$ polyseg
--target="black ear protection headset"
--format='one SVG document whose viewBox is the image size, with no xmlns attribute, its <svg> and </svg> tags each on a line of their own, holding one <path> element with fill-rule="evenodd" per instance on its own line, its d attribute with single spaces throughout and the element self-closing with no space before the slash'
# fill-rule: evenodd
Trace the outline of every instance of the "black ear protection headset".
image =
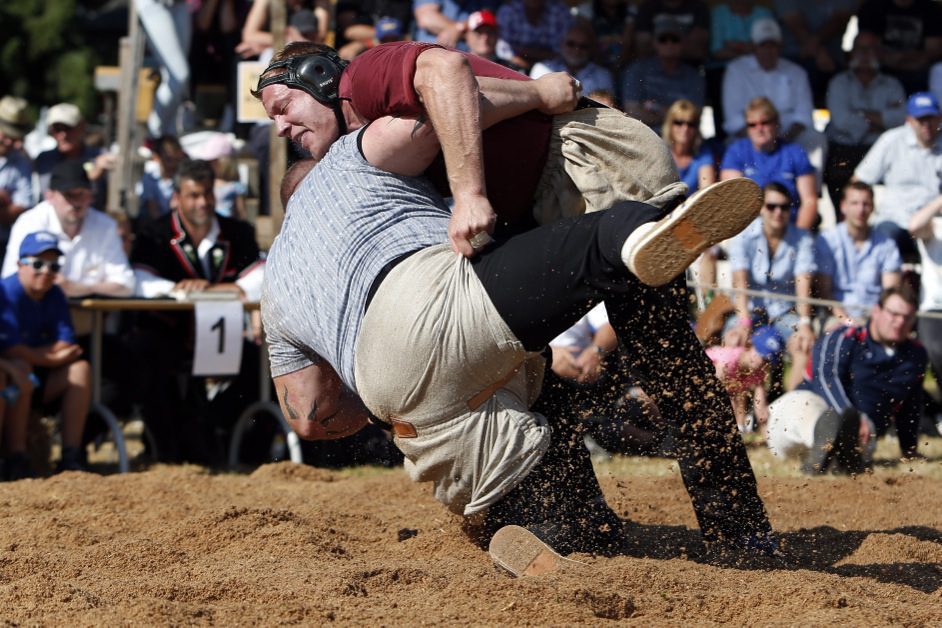
<svg viewBox="0 0 942 628">
<path fill-rule="evenodd" d="M 260 93 L 263 88 L 275 84 L 283 84 L 291 88 L 303 90 L 321 103 L 333 109 L 341 136 L 347 134 L 347 128 L 341 108 L 341 99 L 338 94 L 340 77 L 348 62 L 343 60 L 332 50 L 324 49 L 317 52 L 273 62 L 267 67 L 262 76 L 275 69 L 284 68 L 285 71 L 259 80 L 255 93 Z"/>
</svg>

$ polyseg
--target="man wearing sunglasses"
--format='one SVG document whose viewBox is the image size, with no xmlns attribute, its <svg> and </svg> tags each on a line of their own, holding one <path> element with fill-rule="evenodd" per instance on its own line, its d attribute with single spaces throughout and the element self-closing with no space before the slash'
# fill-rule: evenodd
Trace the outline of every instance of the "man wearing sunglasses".
<svg viewBox="0 0 942 628">
<path fill-rule="evenodd" d="M 92 209 L 92 184 L 87 174 L 85 166 L 80 160 L 66 160 L 56 165 L 51 171 L 50 188 L 45 194 L 45 201 L 23 213 L 13 226 L 1 274 L 5 277 L 17 272 L 19 258 L 17 254 L 20 244 L 28 234 L 45 230 L 56 235 L 59 249 L 64 253 L 64 264 L 61 272 L 56 275 L 56 282 L 69 297 L 81 297 L 93 294 L 111 296 L 129 296 L 134 289 L 134 277 L 126 255 L 123 250 L 115 221 L 104 213 Z"/>
<path fill-rule="evenodd" d="M 680 99 L 687 99 L 702 108 L 705 98 L 705 81 L 696 68 L 684 61 L 682 44 L 684 29 L 680 21 L 670 16 L 664 16 L 654 24 L 654 56 L 644 58 L 635 62 L 624 71 L 621 84 L 625 111 L 655 129 L 660 129 L 667 111 L 671 104 Z"/>
<path fill-rule="evenodd" d="M 614 81 L 610 70 L 592 61 L 597 46 L 595 33 L 590 22 L 577 19 L 565 34 L 562 41 L 559 55 L 551 59 L 536 63 L 530 71 L 530 76 L 535 79 L 551 72 L 565 72 L 579 80 L 583 93 L 590 94 L 597 91 L 615 92 Z"/>
<path fill-rule="evenodd" d="M 56 284 L 63 254 L 56 234 L 45 231 L 29 233 L 18 246 L 17 271 L 0 282 L 8 306 L 3 315 L 15 330 L 4 356 L 23 360 L 31 366 L 40 383 L 34 390 L 34 403 L 45 409 L 56 410 L 51 404 L 57 404 L 61 413 L 62 453 L 56 471 L 83 470 L 85 465 L 85 454 L 80 444 L 91 400 L 91 370 L 88 361 L 81 358 L 82 350 L 76 341 L 65 293 Z M 13 451 L 25 451 L 27 432 L 18 430 L 9 435 L 8 448 Z"/>
</svg>

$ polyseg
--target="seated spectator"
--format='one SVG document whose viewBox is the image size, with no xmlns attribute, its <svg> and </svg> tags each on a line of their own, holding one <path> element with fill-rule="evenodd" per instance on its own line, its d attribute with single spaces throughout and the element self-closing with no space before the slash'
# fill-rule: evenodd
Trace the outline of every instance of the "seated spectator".
<svg viewBox="0 0 942 628">
<path fill-rule="evenodd" d="M 710 33 L 710 12 L 708 6 L 699 0 L 645 0 L 639 4 L 634 30 L 638 56 L 643 57 L 651 56 L 654 52 L 655 31 L 662 20 L 678 22 L 683 26 L 680 45 L 682 60 L 696 66 L 703 64 L 707 57 Z"/>
<path fill-rule="evenodd" d="M 904 260 L 918 261 L 918 252 L 907 230 L 910 219 L 917 210 L 934 200 L 942 189 L 942 134 L 939 127 L 942 122 L 942 110 L 934 96 L 926 91 L 910 95 L 907 105 L 906 124 L 888 130 L 881 134 L 855 170 L 853 178 L 871 185 L 883 184 L 890 202 L 882 204 L 875 216 L 876 229 L 888 235 L 895 241 Z"/>
<path fill-rule="evenodd" d="M 205 142 L 201 151 L 200 158 L 210 164 L 215 177 L 214 194 L 216 201 L 216 213 L 223 216 L 240 220 L 245 220 L 245 197 L 247 193 L 246 186 L 239 180 L 236 161 L 234 157 L 235 149 L 230 139 L 226 134 L 218 133 Z"/>
<path fill-rule="evenodd" d="M 830 112 L 830 121 L 826 130 L 829 142 L 828 158 L 824 176 L 832 203 L 839 203 L 841 190 L 853 174 L 854 170 L 883 131 L 904 124 L 906 113 L 905 103 L 906 97 L 903 88 L 897 79 L 881 72 L 876 53 L 879 43 L 873 34 L 861 33 L 855 38 L 847 70 L 838 74 L 830 81 L 827 91 L 827 107 Z"/>
<path fill-rule="evenodd" d="M 91 369 L 88 361 L 81 359 L 82 350 L 76 343 L 65 293 L 55 284 L 63 253 L 58 247 L 59 237 L 55 234 L 41 231 L 26 235 L 18 247 L 19 258 L 17 272 L 0 281 L 8 307 L 6 315 L 15 332 L 4 355 L 26 362 L 40 381 L 33 392 L 45 410 L 58 401 L 60 406 L 62 451 L 56 472 L 85 469 L 85 453 L 81 447 L 83 432 L 91 401 Z M 22 442 L 10 442 L 9 447 L 14 451 L 25 451 L 25 429 Z"/>
<path fill-rule="evenodd" d="M 415 24 L 415 33 L 414 37 L 415 41 L 432 42 L 451 47 L 458 47 L 466 30 L 466 22 L 470 15 L 476 11 L 487 10 L 496 12 L 501 5 L 500 0 L 414 0 L 413 9 Z M 560 36 L 564 28 L 559 31 Z"/>
<path fill-rule="evenodd" d="M 385 16 L 377 20 L 373 26 L 362 25 L 355 30 L 351 29 L 351 32 L 358 33 L 358 39 L 354 39 L 337 49 L 338 54 L 342 59 L 351 60 L 375 45 L 403 40 L 405 36 L 402 23 L 397 18 Z M 316 41 L 302 32 L 303 37 L 310 41 Z"/>
<path fill-rule="evenodd" d="M 506 59 L 497 56 L 498 34 L 497 18 L 492 11 L 484 9 L 473 13 L 467 18 L 467 28 L 465 34 L 465 41 L 469 52 L 519 72 L 524 72 L 524 68 Z"/>
<path fill-rule="evenodd" d="M 595 37 L 590 23 L 581 19 L 575 21 L 565 34 L 560 49 L 560 55 L 551 59 L 535 63 L 530 72 L 530 76 L 535 79 L 551 72 L 566 72 L 580 81 L 583 92 L 587 94 L 597 90 L 614 91 L 614 82 L 610 70 L 592 62 L 592 54 L 596 47 Z"/>
<path fill-rule="evenodd" d="M 107 173 L 114 168 L 116 161 L 115 155 L 104 151 L 99 147 L 90 145 L 87 141 L 85 121 L 76 105 L 69 103 L 59 103 L 49 109 L 46 120 L 48 132 L 56 141 L 56 148 L 40 153 L 35 159 L 34 169 L 39 179 L 39 190 L 42 195 L 49 189 L 49 179 L 53 169 L 58 163 L 68 160 L 79 160 L 84 164 L 93 187 L 95 206 L 104 208 L 107 198 Z"/>
<path fill-rule="evenodd" d="M 560 0 L 509 0 L 496 11 L 500 39 L 508 48 L 505 53 L 498 48 L 498 54 L 529 71 L 536 62 L 549 60 L 561 53 L 560 44 L 572 21 L 568 7 Z"/>
<path fill-rule="evenodd" d="M 157 138 L 154 142 L 152 157 L 154 167 L 149 165 L 145 167 L 141 182 L 140 202 L 145 211 L 147 219 L 154 219 L 169 212 L 173 189 L 173 180 L 180 162 L 188 158 L 176 136 L 167 135 Z"/>
<path fill-rule="evenodd" d="M 569 329 L 551 341 L 552 359 L 551 370 L 544 375 L 543 393 L 550 406 L 563 415 L 570 415 L 574 407 L 579 414 L 572 419 L 585 423 L 588 432 L 607 452 L 628 455 L 656 454 L 665 432 L 657 426 L 659 416 L 656 405 L 627 374 L 627 369 L 619 365 L 618 341 L 603 302 L 591 310 Z"/>
<path fill-rule="evenodd" d="M 918 429 L 922 406 L 922 387 L 927 361 L 925 348 L 910 337 L 916 318 L 917 297 L 913 289 L 903 284 L 884 290 L 868 321 L 860 325 L 839 327 L 818 339 L 813 350 L 811 367 L 800 387 L 777 400 L 770 407 L 769 448 L 779 457 L 802 457 L 802 471 L 810 475 L 826 473 L 832 465 L 839 471 L 858 473 L 870 467 L 876 439 L 886 434 L 891 426 L 895 426 L 903 459 L 918 458 Z"/>
<path fill-rule="evenodd" d="M 826 2 L 815 0 L 775 0 L 774 7 L 778 18 L 784 27 L 782 55 L 803 67 L 808 74 L 815 103 L 823 103 L 826 86 L 832 76 L 844 66 L 844 53 L 842 49 L 842 40 L 849 21 L 858 4 L 857 0 L 830 0 Z"/>
<path fill-rule="evenodd" d="M 20 98 L 5 95 L 0 101 L 0 252 L 4 249 L 8 240 L 10 227 L 20 214 L 33 206 L 32 181 L 32 165 L 26 155 L 16 147 L 16 142 L 21 141 L 30 127 L 26 101 Z"/>
<path fill-rule="evenodd" d="M 626 0 L 592 0 L 591 22 L 598 41 L 598 61 L 605 67 L 612 69 L 620 67 L 626 62 L 631 51 L 629 41 L 630 24 L 633 20 L 633 14 Z"/>
<path fill-rule="evenodd" d="M 820 177 L 826 158 L 826 138 L 813 127 L 813 100 L 807 74 L 799 65 L 780 57 L 782 34 L 778 23 L 774 19 L 764 18 L 753 22 L 751 36 L 755 48 L 752 54 L 742 56 L 730 62 L 724 75 L 722 85 L 724 120 L 723 129 L 729 135 L 743 135 L 746 131 L 746 121 L 743 114 L 748 103 L 758 97 L 764 97 L 773 103 L 779 114 L 782 136 L 786 141 L 795 142 L 802 146 Z M 816 180 L 815 193 L 820 187 L 820 180 Z"/>
<path fill-rule="evenodd" d="M 270 0 L 254 0 L 242 28 L 242 40 L 235 50 L 239 54 L 244 58 L 250 58 L 259 57 L 272 48 L 274 39 L 268 27 Z M 313 5 L 313 11 L 317 21 L 317 42 L 325 41 L 329 28 L 331 12 L 331 3 L 327 0 L 314 0 Z M 305 9 L 306 0 L 286 0 L 285 7 L 288 13 L 289 23 L 291 15 L 300 10 Z M 285 41 L 296 41 L 304 38 L 298 30 L 289 24 L 285 31 Z"/>
<path fill-rule="evenodd" d="M 749 289 L 795 297 L 798 301 L 752 296 L 739 291 L 734 297 L 738 325 L 736 329 L 738 344 L 744 344 L 753 328 L 758 325 L 771 325 L 785 344 L 792 362 L 789 379 L 784 386 L 789 390 L 799 383 L 815 336 L 812 327 L 812 305 L 799 300 L 811 298 L 813 276 L 817 269 L 812 236 L 805 230 L 790 224 L 789 215 L 791 204 L 787 189 L 775 182 L 764 185 L 764 205 L 759 219 L 730 242 L 730 263 L 733 276 L 733 287 L 740 290 Z M 773 386 L 778 387 L 778 381 L 774 381 Z"/>
<path fill-rule="evenodd" d="M 190 375 L 192 354 L 192 314 L 141 317 L 134 344 L 141 365 L 142 414 L 156 441 L 158 456 L 165 461 L 187 460 L 204 463 L 220 463 L 222 454 L 215 432 L 230 428 L 246 404 L 258 398 L 258 352 L 253 344 L 244 341 L 240 371 L 234 380 L 211 381 Z M 175 183 L 175 210 L 142 227 L 134 242 L 131 260 L 138 269 L 163 280 L 164 285 L 183 292 L 206 291 L 227 291 L 242 299 L 259 299 L 263 266 L 251 225 L 215 214 L 213 170 L 206 161 L 190 160 L 181 164 Z M 208 391 L 221 382 L 224 390 L 212 396 Z"/>
<path fill-rule="evenodd" d="M 688 196 L 716 182 L 717 178 L 714 155 L 703 144 L 700 131 L 701 111 L 692 101 L 681 99 L 672 103 L 667 110 L 661 131 L 662 138 L 669 146 L 677 168 L 680 180 L 686 184 Z"/>
<path fill-rule="evenodd" d="M 920 253 L 921 273 L 920 272 L 921 299 L 919 307 L 920 312 L 942 313 L 942 216 L 942 194 L 933 201 L 918 210 L 912 217 L 909 223 L 909 231 L 915 239 Z M 917 332 L 918 337 L 925 347 L 937 381 L 942 381 L 942 318 L 924 317 L 919 320 Z"/>
<path fill-rule="evenodd" d="M 683 27 L 676 19 L 666 17 L 655 23 L 654 56 L 640 59 L 627 68 L 623 75 L 621 86 L 624 112 L 655 128 L 661 128 L 667 108 L 675 101 L 681 99 L 689 100 L 699 107 L 703 106 L 705 95 L 705 81 L 696 68 L 683 62 L 681 46 Z"/>
<path fill-rule="evenodd" d="M 864 0 L 858 11 L 858 32 L 874 34 L 881 43 L 878 54 L 881 67 L 888 73 L 899 79 L 908 94 L 925 90 L 928 70 L 931 63 L 942 56 L 942 13 L 937 3 L 930 0 Z"/>
<path fill-rule="evenodd" d="M 869 220 L 874 211 L 873 189 L 863 182 L 851 182 L 844 187 L 840 208 L 844 220 L 832 228 L 821 233 L 816 242 L 819 294 L 822 298 L 837 300 L 839 304 L 832 307 L 831 314 L 836 323 L 847 325 L 860 324 L 868 307 L 876 305 L 883 290 L 898 285 L 900 281 L 901 259 L 895 242 L 884 234 L 871 228 Z"/>
<path fill-rule="evenodd" d="M 756 4 L 755 0 L 732 0 L 713 5 L 710 21 L 710 56 L 705 65 L 706 73 L 707 100 L 712 104 L 714 124 L 719 138 L 726 137 L 722 127 L 723 120 L 722 99 L 722 78 L 729 61 L 754 52 L 754 47 L 751 40 L 751 25 L 758 20 L 773 17 L 768 7 Z"/>
<path fill-rule="evenodd" d="M 721 346 L 707 347 L 706 352 L 714 364 L 718 379 L 722 382 L 730 396 L 737 424 L 741 432 L 752 431 L 757 427 L 764 437 L 768 418 L 768 395 L 765 385 L 771 365 L 779 361 L 783 345 L 782 339 L 772 327 L 764 326 L 756 329 L 745 346 L 732 344 Z M 747 425 L 748 404 L 751 396 L 755 425 Z"/>
<path fill-rule="evenodd" d="M 62 161 L 53 168 L 45 201 L 21 215 L 13 227 L 1 274 L 6 277 L 16 274 L 21 266 L 17 252 L 28 234 L 40 231 L 52 233 L 57 239 L 57 249 L 63 252 L 64 261 L 61 272 L 54 273 L 56 284 L 69 297 L 81 297 L 93 294 L 109 296 L 129 296 L 133 289 L 133 274 L 118 237 L 114 220 L 103 213 L 91 209 L 92 195 L 91 185 L 82 162 L 75 160 Z"/>
<path fill-rule="evenodd" d="M 733 142 L 728 148 L 721 161 L 720 180 L 744 176 L 750 178 L 763 187 L 769 182 L 777 182 L 785 186 L 793 203 L 790 219 L 800 228 L 808 230 L 815 228 L 817 221 L 817 196 L 814 186 L 814 169 L 803 149 L 780 135 L 780 117 L 777 108 L 767 97 L 755 97 L 745 106 L 743 119 L 747 137 Z"/>
</svg>

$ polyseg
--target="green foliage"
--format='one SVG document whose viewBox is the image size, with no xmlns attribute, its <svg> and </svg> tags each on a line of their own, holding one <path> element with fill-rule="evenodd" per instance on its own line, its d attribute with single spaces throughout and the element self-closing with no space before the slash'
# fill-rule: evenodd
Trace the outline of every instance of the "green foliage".
<svg viewBox="0 0 942 628">
<path fill-rule="evenodd" d="M 1 0 L 0 5 L 0 77 L 3 86 L 0 93 L 25 97 L 34 109 L 62 101 L 75 102 L 87 116 L 95 113 L 97 98 L 94 88 L 94 68 L 100 61 L 80 18 L 79 3 L 85 8 L 95 8 L 102 5 L 101 1 L 79 2 L 75 0 Z"/>
</svg>

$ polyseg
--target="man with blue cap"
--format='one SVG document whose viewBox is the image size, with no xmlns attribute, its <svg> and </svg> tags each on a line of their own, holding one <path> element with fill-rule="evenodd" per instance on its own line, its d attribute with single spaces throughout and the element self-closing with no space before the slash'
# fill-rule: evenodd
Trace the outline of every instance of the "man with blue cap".
<svg viewBox="0 0 942 628">
<path fill-rule="evenodd" d="M 91 399 L 91 370 L 88 361 L 82 358 L 82 350 L 76 342 L 67 300 L 64 292 L 56 283 L 63 255 L 57 235 L 46 230 L 25 235 L 20 245 L 17 272 L 0 281 L 0 287 L 7 303 L 3 316 L 14 329 L 5 356 L 22 360 L 31 366 L 40 383 L 34 391 L 34 399 L 43 409 L 57 401 L 61 412 L 62 452 L 56 471 L 84 470 L 85 456 L 80 444 Z M 13 451 L 24 451 L 27 436 L 25 428 L 8 435 L 8 448 Z"/>
<path fill-rule="evenodd" d="M 854 179 L 873 185 L 881 184 L 886 188 L 885 198 L 889 200 L 875 209 L 876 230 L 884 233 L 895 240 L 905 261 L 918 261 L 918 251 L 907 230 L 908 222 L 914 213 L 937 198 L 942 188 L 942 137 L 940 133 L 942 111 L 935 96 L 929 92 L 916 92 L 908 98 L 906 121 L 904 125 L 885 131 L 877 140 L 854 172 Z"/>
</svg>

